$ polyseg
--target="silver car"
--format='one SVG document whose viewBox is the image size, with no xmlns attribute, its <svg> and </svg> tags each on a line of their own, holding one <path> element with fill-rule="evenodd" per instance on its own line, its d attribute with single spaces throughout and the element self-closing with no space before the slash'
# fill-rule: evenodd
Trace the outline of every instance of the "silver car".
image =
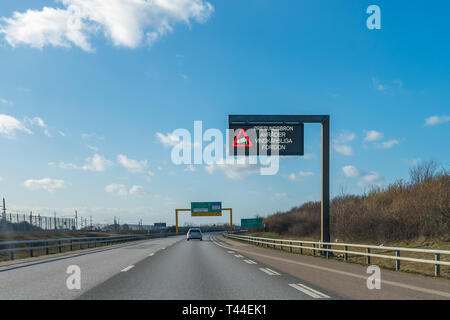
<svg viewBox="0 0 450 320">
<path fill-rule="evenodd" d="M 187 234 L 187 241 L 189 241 L 191 239 L 200 239 L 198 240 L 202 241 L 202 234 L 200 229 L 198 228 L 190 228 Z"/>
</svg>

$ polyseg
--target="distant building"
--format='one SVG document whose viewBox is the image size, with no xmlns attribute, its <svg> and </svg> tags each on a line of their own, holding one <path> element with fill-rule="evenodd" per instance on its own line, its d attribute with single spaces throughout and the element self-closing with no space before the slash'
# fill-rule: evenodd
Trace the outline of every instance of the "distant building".
<svg viewBox="0 0 450 320">
<path fill-rule="evenodd" d="M 166 223 L 154 223 L 154 229 L 160 230 L 164 229 L 168 228 L 167 227 Z"/>
</svg>

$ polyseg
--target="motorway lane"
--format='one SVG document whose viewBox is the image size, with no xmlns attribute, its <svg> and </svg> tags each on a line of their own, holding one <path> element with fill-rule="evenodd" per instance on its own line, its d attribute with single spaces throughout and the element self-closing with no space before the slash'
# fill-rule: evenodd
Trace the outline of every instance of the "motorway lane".
<svg viewBox="0 0 450 320">
<path fill-rule="evenodd" d="M 170 247 L 160 251 L 136 264 L 130 265 L 117 275 L 86 292 L 78 298 L 83 299 L 161 299 L 165 300 L 180 299 L 206 299 L 210 300 L 233 299 L 292 299 L 296 300 L 338 298 L 336 294 L 324 290 L 291 276 L 270 268 L 235 252 L 230 252 L 211 241 L 211 235 L 204 235 L 204 240 L 181 241 Z"/>
<path fill-rule="evenodd" d="M 0 266 L 0 300 L 11 299 L 73 299 L 99 284 L 109 279 L 120 272 L 123 268 L 147 258 L 151 253 L 155 254 L 164 248 L 168 248 L 175 243 L 186 238 L 183 236 L 170 237 L 154 239 L 89 250 L 76 251 L 72 253 L 28 259 L 21 261 L 4 262 Z M 72 265 L 78 265 L 81 270 L 81 290 L 69 290 L 66 285 L 66 281 L 69 276 L 66 272 L 67 268 Z"/>
</svg>

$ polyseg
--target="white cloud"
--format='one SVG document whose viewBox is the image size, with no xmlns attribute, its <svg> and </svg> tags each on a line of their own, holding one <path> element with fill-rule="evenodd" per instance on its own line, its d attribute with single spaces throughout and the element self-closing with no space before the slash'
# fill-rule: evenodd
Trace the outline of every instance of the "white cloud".
<svg viewBox="0 0 450 320">
<path fill-rule="evenodd" d="M 31 125 L 36 125 L 41 128 L 44 129 L 44 134 L 49 137 L 51 137 L 51 135 L 46 124 L 42 118 L 38 117 L 35 117 L 31 119 L 29 118 L 25 118 L 25 122 L 29 123 Z"/>
<path fill-rule="evenodd" d="M 149 170 L 149 172 L 148 170 L 144 178 L 148 181 L 150 182 L 152 177 L 155 175 L 152 171 Z"/>
<path fill-rule="evenodd" d="M 94 171 L 105 171 L 106 168 L 113 165 L 112 161 L 106 159 L 102 156 L 98 154 L 93 154 L 95 155 L 91 158 L 86 158 L 87 164 L 85 164 L 82 168 L 83 170 Z"/>
<path fill-rule="evenodd" d="M 66 135 L 63 131 L 58 131 L 59 134 L 63 137 L 67 136 Z"/>
<path fill-rule="evenodd" d="M 215 171 L 219 171 L 223 172 L 225 176 L 229 179 L 234 180 L 241 180 L 253 174 L 256 174 L 260 172 L 260 168 L 258 165 L 254 165 L 247 163 L 228 163 L 221 161 L 222 162 L 208 164 L 205 169 L 209 174 L 213 174 Z"/>
<path fill-rule="evenodd" d="M 35 48 L 41 49 L 45 46 L 66 47 L 76 46 L 86 51 L 93 51 L 90 41 L 90 36 L 102 34 L 116 46 L 134 48 L 145 42 L 150 45 L 166 34 L 172 32 L 176 23 L 184 23 L 190 26 L 191 20 L 202 24 L 208 20 L 213 11 L 212 4 L 203 0 L 155 0 L 151 1 L 137 0 L 130 1 L 124 0 L 61 0 L 63 8 L 44 7 L 40 10 L 29 9 L 24 12 L 14 12 L 11 18 L 2 18 L 3 22 L 0 26 L 0 33 L 4 34 L 5 40 L 13 47 L 23 44 Z"/>
<path fill-rule="evenodd" d="M 358 170 L 356 167 L 349 165 L 342 168 L 343 171 L 346 176 L 346 177 L 353 178 L 358 178 L 357 186 L 358 184 L 358 186 L 363 188 L 369 186 L 376 186 L 381 187 L 385 182 L 385 178 L 378 173 L 374 171 L 367 173 L 363 171 Z"/>
<path fill-rule="evenodd" d="M 49 192 L 52 192 L 58 189 L 64 188 L 65 184 L 64 180 L 55 179 L 47 178 L 42 178 L 44 179 L 37 180 L 31 179 L 27 180 L 24 182 L 24 186 L 32 190 L 45 190 Z"/>
<path fill-rule="evenodd" d="M 353 148 L 348 143 L 353 141 L 356 137 L 356 134 L 350 132 L 344 131 L 339 134 L 333 140 L 333 149 L 339 153 L 340 153 L 346 156 L 350 156 L 354 154 Z"/>
<path fill-rule="evenodd" d="M 195 172 L 196 170 L 196 169 L 193 165 L 189 165 L 183 170 L 186 171 Z"/>
<path fill-rule="evenodd" d="M 395 139 L 394 139 L 387 141 L 383 142 L 377 146 L 379 146 L 379 147 L 387 149 L 391 148 L 396 145 L 399 144 L 399 141 Z"/>
<path fill-rule="evenodd" d="M 133 185 L 129 190 L 125 185 L 121 184 L 111 184 L 105 187 L 105 191 L 109 193 L 113 193 L 119 196 L 125 197 L 128 196 L 136 196 L 145 195 L 146 193 L 144 187 L 137 185 Z"/>
<path fill-rule="evenodd" d="M 336 138 L 333 139 L 334 143 L 340 144 L 345 143 L 351 142 L 352 141 L 356 138 L 356 134 L 350 132 L 344 131 L 340 133 L 339 133 Z"/>
<path fill-rule="evenodd" d="M 403 88 L 403 81 L 399 79 L 397 79 L 392 82 L 396 85 L 397 85 L 397 86 L 399 89 Z"/>
<path fill-rule="evenodd" d="M 98 154 L 94 154 L 94 156 L 93 157 L 89 157 L 85 159 L 86 163 L 85 165 L 81 166 L 76 165 L 72 163 L 67 163 L 61 162 L 59 163 L 59 167 L 65 169 L 78 169 L 88 171 L 94 171 L 101 172 L 106 170 L 106 168 L 113 165 L 113 162 L 104 158 L 104 157 Z"/>
<path fill-rule="evenodd" d="M 8 105 L 13 105 L 12 101 L 8 100 L 5 99 L 0 97 L 0 103 Z"/>
<path fill-rule="evenodd" d="M 346 156 L 350 156 L 354 154 L 353 148 L 349 145 L 345 145 L 335 144 L 333 146 L 334 150 Z"/>
<path fill-rule="evenodd" d="M 104 137 L 99 135 L 95 133 L 82 133 L 81 136 L 83 139 L 88 139 L 103 140 L 104 138 Z"/>
<path fill-rule="evenodd" d="M 117 157 L 117 161 L 130 172 L 135 173 L 141 172 L 148 166 L 148 162 L 147 160 L 137 161 L 138 160 L 131 159 L 120 153 Z"/>
<path fill-rule="evenodd" d="M 27 118 L 24 120 L 32 125 L 36 125 L 42 128 L 46 128 L 47 126 L 42 118 L 38 117 L 35 117 L 31 119 L 29 118 Z"/>
<path fill-rule="evenodd" d="M 369 130 L 367 131 L 363 131 L 367 134 L 366 135 L 363 141 L 366 142 L 372 142 L 383 138 L 383 136 L 384 136 L 382 132 L 379 132 L 375 130 Z"/>
<path fill-rule="evenodd" d="M 273 199 L 278 200 L 286 199 L 287 198 L 287 194 L 285 193 L 275 193 L 273 197 Z"/>
<path fill-rule="evenodd" d="M 169 133 L 166 135 L 163 134 L 159 132 L 157 132 L 156 135 L 160 142 L 164 145 L 169 147 L 178 145 L 181 141 L 179 137 L 173 134 Z"/>
<path fill-rule="evenodd" d="M 389 87 L 385 84 L 380 83 L 380 81 L 375 77 L 373 77 L 372 80 L 372 84 L 373 88 L 380 92 L 385 92 L 388 88 Z"/>
<path fill-rule="evenodd" d="M 91 151 L 96 151 L 96 153 L 99 149 L 97 146 L 87 145 L 88 149 L 93 150 Z"/>
<path fill-rule="evenodd" d="M 409 165 L 415 165 L 421 161 L 421 158 L 417 158 L 415 159 L 405 159 L 404 162 Z"/>
<path fill-rule="evenodd" d="M 356 167 L 349 165 L 348 166 L 344 166 L 342 169 L 344 173 L 347 177 L 356 177 L 360 176 L 360 173 Z"/>
<path fill-rule="evenodd" d="M 434 126 L 436 125 L 445 123 L 450 121 L 450 116 L 444 115 L 440 116 L 432 116 L 425 119 L 425 123 L 424 126 Z"/>
<path fill-rule="evenodd" d="M 299 177 L 304 177 L 313 176 L 314 174 L 313 172 L 305 171 L 301 171 L 297 173 L 292 173 L 287 176 L 287 179 L 291 181 L 301 181 L 303 180 Z"/>
<path fill-rule="evenodd" d="M 385 178 L 378 173 L 376 172 L 370 172 L 363 175 L 358 183 L 358 186 L 363 187 L 372 186 L 376 186 L 381 187 L 385 182 Z"/>
<path fill-rule="evenodd" d="M 32 131 L 27 128 L 19 121 L 13 117 L 8 115 L 2 114 L 0 114 L 0 134 L 2 134 L 9 137 L 14 137 L 16 132 L 18 131 L 22 131 L 27 133 L 32 135 Z"/>
<path fill-rule="evenodd" d="M 143 195 L 145 194 L 145 190 L 144 187 L 138 185 L 134 185 L 130 188 L 129 193 L 131 195 Z"/>
</svg>

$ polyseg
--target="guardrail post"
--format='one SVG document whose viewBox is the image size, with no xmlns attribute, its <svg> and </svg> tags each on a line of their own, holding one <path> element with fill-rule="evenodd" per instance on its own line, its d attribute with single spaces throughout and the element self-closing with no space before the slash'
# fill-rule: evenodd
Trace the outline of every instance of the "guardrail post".
<svg viewBox="0 0 450 320">
<path fill-rule="evenodd" d="M 316 250 L 315 249 L 312 250 L 314 257 L 316 254 Z M 313 249 L 314 248 L 316 247 L 314 243 L 313 245 Z"/>
<path fill-rule="evenodd" d="M 400 270 L 400 260 L 397 259 L 396 262 L 396 266 L 395 270 L 398 271 Z M 396 250 L 396 256 L 399 257 L 400 257 L 400 250 Z"/>
<path fill-rule="evenodd" d="M 96 246 L 96 242 L 97 242 L 95 238 L 94 243 L 94 249 Z"/>
<path fill-rule="evenodd" d="M 71 239 L 70 242 L 70 251 L 73 251 L 73 244 Z"/>
<path fill-rule="evenodd" d="M 301 254 L 303 254 L 303 249 L 302 246 L 303 248 L 303 243 L 301 242 L 300 241 L 300 245 L 299 252 Z"/>
<path fill-rule="evenodd" d="M 14 251 L 10 251 L 10 260 L 14 260 Z"/>
<path fill-rule="evenodd" d="M 61 241 L 58 241 L 58 250 L 60 254 L 62 252 Z"/>
<path fill-rule="evenodd" d="M 30 243 L 30 257 L 33 257 L 33 248 L 32 250 L 33 245 L 34 244 Z"/>
<path fill-rule="evenodd" d="M 88 239 L 87 243 L 88 241 L 88 246 L 86 247 L 90 248 L 90 239 Z"/>
<path fill-rule="evenodd" d="M 290 241 L 290 250 L 289 250 L 291 254 L 293 252 L 292 241 Z"/>
<path fill-rule="evenodd" d="M 438 277 L 440 276 L 440 264 L 435 264 L 435 276 Z M 440 260 L 440 255 L 438 252 L 436 255 L 435 253 L 435 258 L 436 262 L 439 262 Z"/>
<path fill-rule="evenodd" d="M 368 254 L 366 257 L 366 264 L 370 265 L 371 261 L 370 257 L 371 258 Z M 369 254 L 370 254 L 370 248 L 366 248 L 366 253 Z"/>
<path fill-rule="evenodd" d="M 45 250 L 47 256 L 49 253 L 48 242 L 45 242 L 46 247 Z"/>
<path fill-rule="evenodd" d="M 325 253 L 327 259 L 329 259 L 329 255 L 330 257 L 329 253 L 331 253 L 327 250 Z M 325 245 L 325 249 L 331 249 L 331 246 L 327 245 Z"/>
<path fill-rule="evenodd" d="M 344 260 L 347 261 L 348 261 L 348 246 L 345 246 L 344 249 L 345 251 L 344 256 Z"/>
</svg>

